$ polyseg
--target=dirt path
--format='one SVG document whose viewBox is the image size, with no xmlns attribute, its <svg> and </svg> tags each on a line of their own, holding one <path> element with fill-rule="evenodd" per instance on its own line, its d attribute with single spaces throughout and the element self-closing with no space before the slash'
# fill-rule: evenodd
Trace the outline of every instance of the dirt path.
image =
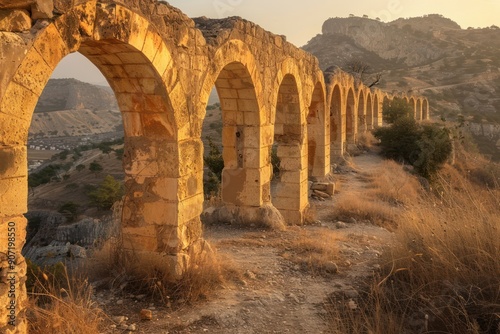
<svg viewBox="0 0 500 334">
<path fill-rule="evenodd" d="M 206 237 L 218 253 L 232 259 L 242 276 L 215 293 L 208 301 L 174 311 L 158 305 L 144 304 L 132 296 L 121 298 L 124 305 L 130 305 L 127 310 L 128 324 L 137 323 L 136 333 L 230 333 L 238 334 L 255 333 L 329 333 L 328 316 L 323 305 L 332 292 L 341 292 L 347 297 L 357 294 L 356 287 L 358 282 L 378 268 L 376 262 L 383 246 L 390 242 L 391 234 L 384 229 L 363 223 L 341 224 L 331 219 L 331 209 L 336 200 L 348 192 L 363 192 L 365 173 L 376 168 L 381 159 L 372 152 L 353 158 L 353 169 L 349 168 L 341 174 L 337 174 L 340 191 L 333 199 L 323 202 L 313 201 L 317 208 L 318 223 L 311 226 L 301 227 L 290 227 L 287 231 L 273 232 L 256 229 L 244 229 L 231 226 L 215 226 L 204 231 Z M 297 239 L 297 235 L 320 236 L 330 232 L 336 236 L 332 244 L 338 251 L 336 265 L 339 272 L 326 274 L 291 261 L 297 250 L 290 246 Z M 142 307 L 153 307 L 153 322 L 140 322 L 138 315 Z M 100 300 L 106 310 L 113 310 L 118 298 L 101 293 Z M 111 333 L 122 333 L 127 332 L 115 330 Z"/>
</svg>

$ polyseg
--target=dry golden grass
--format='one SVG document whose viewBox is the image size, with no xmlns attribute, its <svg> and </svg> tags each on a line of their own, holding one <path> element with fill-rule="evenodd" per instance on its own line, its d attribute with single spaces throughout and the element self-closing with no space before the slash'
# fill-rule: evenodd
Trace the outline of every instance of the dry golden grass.
<svg viewBox="0 0 500 334">
<path fill-rule="evenodd" d="M 408 173 L 397 163 L 391 160 L 384 160 L 379 168 L 375 171 L 369 174 L 370 182 L 368 188 L 370 189 L 367 193 L 367 195 L 375 199 L 379 199 L 385 202 L 397 205 L 400 204 L 409 205 L 407 204 L 418 202 L 420 195 L 420 184 L 416 177 Z"/>
<path fill-rule="evenodd" d="M 365 150 L 370 150 L 375 144 L 379 142 L 373 135 L 371 131 L 366 131 L 359 134 L 358 135 L 358 146 Z"/>
<path fill-rule="evenodd" d="M 299 265 L 302 269 L 314 274 L 333 274 L 337 272 L 337 265 L 340 259 L 338 244 L 341 239 L 338 234 L 333 231 L 326 228 L 319 228 L 311 230 L 300 230 L 299 233 L 294 233 L 295 237 L 286 243 L 285 250 L 282 254 L 283 258 Z"/>
<path fill-rule="evenodd" d="M 58 334 L 62 333 L 75 334 L 97 334 L 101 333 L 100 328 L 105 317 L 104 313 L 92 299 L 92 288 L 85 279 L 79 278 L 72 276 L 67 272 L 66 267 L 62 267 L 64 268 L 62 272 L 58 272 L 39 270 L 35 273 L 30 274 L 34 281 L 32 289 L 30 293 L 30 305 L 28 309 L 28 314 L 29 332 L 33 334 Z"/>
<path fill-rule="evenodd" d="M 383 201 L 369 198 L 365 195 L 362 195 L 351 193 L 345 195 L 335 203 L 334 212 L 335 218 L 341 220 L 347 220 L 350 218 L 354 218 L 358 220 L 366 220 L 383 227 L 390 229 L 394 229 L 397 224 L 397 218 L 400 210 L 397 208 Z"/>
<path fill-rule="evenodd" d="M 221 255 L 209 247 L 200 254 L 191 254 L 189 264 L 180 279 L 173 280 L 169 274 L 154 267 L 141 265 L 140 268 L 134 265 L 135 261 L 129 261 L 134 256 L 123 251 L 117 242 L 107 245 L 93 256 L 92 262 L 88 265 L 92 267 L 93 275 L 101 278 L 111 274 L 111 286 L 136 294 L 144 294 L 167 305 L 174 307 L 179 307 L 186 304 L 191 304 L 209 297 L 228 282 L 235 281 L 242 277 L 239 269 L 227 255 Z"/>
<path fill-rule="evenodd" d="M 433 184 L 434 192 L 419 197 L 416 184 L 412 181 L 402 182 L 402 186 L 386 186 L 387 182 L 380 178 L 379 189 L 384 189 L 382 198 L 389 199 L 388 203 L 399 202 L 404 203 L 404 211 L 397 215 L 398 228 L 395 233 L 397 242 L 393 247 L 387 250 L 381 260 L 382 270 L 379 277 L 367 284 L 355 310 L 350 309 L 347 301 L 338 296 L 332 296 L 328 309 L 333 333 L 475 333 L 498 333 L 500 322 L 500 190 L 481 186 L 466 173 L 447 165 Z M 401 175 L 395 174 L 397 179 L 401 179 Z"/>
</svg>

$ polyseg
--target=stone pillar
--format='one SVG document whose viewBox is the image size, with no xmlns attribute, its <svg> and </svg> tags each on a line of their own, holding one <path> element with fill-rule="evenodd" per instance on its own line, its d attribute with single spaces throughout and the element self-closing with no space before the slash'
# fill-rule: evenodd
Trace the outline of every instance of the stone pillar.
<svg viewBox="0 0 500 334">
<path fill-rule="evenodd" d="M 308 182 L 307 159 L 307 145 L 304 143 L 295 143 L 279 143 L 277 153 L 280 160 L 280 181 L 276 188 L 276 193 L 273 197 L 273 203 L 283 216 L 288 225 L 304 223 L 304 212 L 308 205 Z"/>
<path fill-rule="evenodd" d="M 126 177 L 122 227 L 123 247 L 130 255 L 137 258 L 140 271 L 149 267 L 164 268 L 166 274 L 170 275 L 171 280 L 180 279 L 189 263 L 189 255 L 190 247 L 201 238 L 201 223 L 199 218 L 202 211 L 203 199 L 202 171 L 203 163 L 199 158 L 202 151 L 202 144 L 200 140 L 187 140 L 179 143 L 154 140 L 145 137 L 127 138 L 124 159 L 124 166 Z"/>
<path fill-rule="evenodd" d="M 27 294 L 25 286 L 26 276 L 26 263 L 21 251 L 25 242 L 27 221 L 23 215 L 27 210 L 27 151 L 25 146 L 0 146 L 0 333 L 27 333 L 27 327 L 25 313 L 27 302 Z"/>
</svg>

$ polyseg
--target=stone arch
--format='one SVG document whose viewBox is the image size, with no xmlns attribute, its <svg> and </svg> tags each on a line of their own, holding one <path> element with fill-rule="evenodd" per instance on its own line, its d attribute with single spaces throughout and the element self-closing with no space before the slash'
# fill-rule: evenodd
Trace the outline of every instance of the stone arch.
<svg viewBox="0 0 500 334">
<path fill-rule="evenodd" d="M 416 101 L 416 120 L 418 121 L 422 120 L 422 99 L 420 98 L 419 97 Z"/>
<path fill-rule="evenodd" d="M 429 104 L 428 100 L 425 97 L 422 102 L 422 120 L 426 120 L 430 119 Z"/>
<path fill-rule="evenodd" d="M 329 144 L 329 132 L 327 128 L 326 115 L 326 100 L 324 83 L 322 81 L 318 81 L 315 86 L 312 94 L 311 103 L 308 110 L 307 121 L 308 147 L 308 166 L 309 176 L 318 178 L 323 177 L 329 172 L 330 159 Z"/>
<path fill-rule="evenodd" d="M 366 132 L 367 127 L 366 114 L 365 94 L 363 89 L 360 89 L 359 92 L 358 97 L 358 101 L 357 106 L 358 104 L 357 113 L 358 117 L 357 118 L 358 127 L 357 132 L 358 134 Z"/>
<path fill-rule="evenodd" d="M 27 160 L 26 145 L 29 126 L 36 103 L 52 72 L 63 57 L 72 52 L 79 51 L 96 65 L 105 76 L 115 92 L 123 118 L 125 137 L 124 167 L 126 175 L 126 188 L 122 223 L 123 247 L 141 259 L 141 266 L 157 265 L 174 279 L 181 275 L 188 260 L 187 249 L 202 236 L 199 221 L 202 202 L 198 203 L 201 187 L 192 181 L 186 166 L 197 169 L 197 162 L 192 159 L 193 146 L 187 141 L 179 146 L 177 130 L 182 123 L 177 116 L 187 112 L 184 92 L 180 84 L 171 79 L 176 73 L 168 48 L 154 27 L 145 18 L 119 5 L 96 5 L 96 1 L 90 1 L 73 8 L 39 31 L 5 89 L 0 95 L 0 125 L 1 143 L 0 156 L 7 169 L 2 171 L 1 188 L 6 190 L 7 197 L 2 194 L 1 221 L 16 223 L 19 243 L 17 251 L 19 262 L 19 276 L 17 290 L 17 305 L 24 305 L 26 297 L 24 282 L 25 265 L 21 252 L 22 242 L 25 237 L 26 220 L 23 215 L 27 210 Z M 17 331 L 25 332 L 24 310 L 19 306 Z M 166 190 L 167 186 L 177 189 L 184 181 L 189 184 L 185 194 L 175 193 Z M 4 326 L 3 319 L 0 328 Z"/>
<path fill-rule="evenodd" d="M 280 167 L 278 183 L 272 193 L 272 203 L 280 212 L 288 224 L 302 224 L 304 220 L 304 213 L 308 205 L 308 186 L 307 139 L 307 125 L 305 121 L 305 109 L 303 105 L 303 99 L 300 93 L 302 89 L 298 68 L 291 59 L 285 61 L 282 65 L 276 81 L 278 87 L 276 97 L 275 110 L 272 121 L 274 125 L 274 142 L 277 146 L 276 152 L 280 162 Z"/>
<path fill-rule="evenodd" d="M 411 115 L 415 120 L 416 118 L 417 111 L 416 108 L 416 102 L 414 97 L 411 97 L 409 100 L 409 104 L 412 109 L 412 115 Z"/>
<path fill-rule="evenodd" d="M 221 103 L 223 127 L 223 145 L 224 169 L 222 175 L 222 199 L 231 214 L 231 218 L 243 223 L 262 223 L 254 212 L 261 207 L 270 203 L 270 168 L 269 147 L 272 143 L 272 133 L 268 135 L 271 139 L 265 139 L 264 134 L 269 132 L 268 118 L 265 111 L 265 106 L 262 100 L 262 82 L 260 73 L 253 53 L 247 45 L 240 40 L 232 39 L 219 47 L 213 54 L 210 67 L 203 80 L 200 100 L 201 114 L 205 115 L 205 109 L 211 90 L 215 85 Z"/>
<path fill-rule="evenodd" d="M 347 91 L 346 102 L 346 119 L 345 124 L 346 144 L 354 144 L 357 131 L 356 130 L 357 123 L 356 116 L 357 111 L 355 110 L 356 106 L 354 90 L 351 86 Z"/>
<path fill-rule="evenodd" d="M 382 125 L 382 120 L 381 113 L 382 115 L 381 108 L 381 102 L 380 97 L 378 93 L 374 93 L 373 96 L 373 126 L 374 128 Z"/>
<path fill-rule="evenodd" d="M 369 92 L 367 93 L 366 102 L 366 126 L 367 130 L 372 130 L 373 128 L 374 119 L 373 118 L 373 104 L 372 99 L 373 101 L 373 95 Z"/>
<path fill-rule="evenodd" d="M 343 102 L 341 86 L 339 84 L 335 84 L 333 87 L 330 100 L 330 137 L 331 149 L 332 155 L 337 156 L 343 156 L 343 129 L 345 123 L 343 122 L 342 111 Z"/>
</svg>

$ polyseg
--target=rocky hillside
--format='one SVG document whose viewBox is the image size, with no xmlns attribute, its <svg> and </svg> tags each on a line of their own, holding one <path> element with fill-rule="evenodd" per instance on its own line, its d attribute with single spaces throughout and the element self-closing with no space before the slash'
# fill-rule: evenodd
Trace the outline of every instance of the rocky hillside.
<svg viewBox="0 0 500 334">
<path fill-rule="evenodd" d="M 84 109 L 97 110 L 117 110 L 118 108 L 115 96 L 109 87 L 92 85 L 75 79 L 51 79 L 45 87 L 35 109 L 35 112 L 47 112 L 65 110 L 80 110 Z"/>
<path fill-rule="evenodd" d="M 46 86 L 37 104 L 30 129 L 30 137 L 44 138 L 49 137 L 72 136 L 80 136 L 112 132 L 121 128 L 121 117 L 115 96 L 110 87 L 98 86 L 82 82 L 75 79 L 51 79 Z"/>
<path fill-rule="evenodd" d="M 461 113 L 477 117 L 476 121 L 483 118 L 491 122 L 500 122 L 500 29 L 496 26 L 480 29 L 467 28 L 463 29 L 456 23 L 439 15 L 429 15 L 424 17 L 401 19 L 386 23 L 364 17 L 334 18 L 328 19 L 323 25 L 322 33 L 313 38 L 303 48 L 317 56 L 323 69 L 333 66 L 338 66 L 345 69 L 348 62 L 354 59 L 360 60 L 370 66 L 372 73 L 383 73 L 380 87 L 386 90 L 408 91 L 412 90 L 432 98 L 434 111 L 448 117 Z M 365 81 L 370 81 L 370 75 L 365 75 Z"/>
</svg>

